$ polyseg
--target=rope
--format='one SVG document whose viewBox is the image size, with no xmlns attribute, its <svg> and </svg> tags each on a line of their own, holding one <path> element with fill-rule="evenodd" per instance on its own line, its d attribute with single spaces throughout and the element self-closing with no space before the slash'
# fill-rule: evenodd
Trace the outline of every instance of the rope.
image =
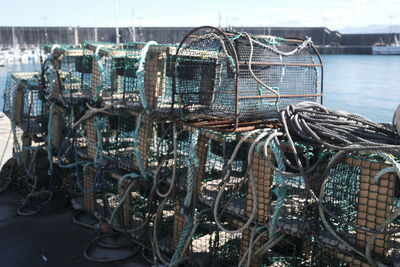
<svg viewBox="0 0 400 267">
<path fill-rule="evenodd" d="M 10 90 L 12 93 L 12 107 L 10 108 L 10 112 L 11 126 L 13 134 L 13 146 L 16 157 L 18 167 L 22 165 L 22 155 L 21 157 L 22 151 L 20 145 L 18 141 L 16 130 L 15 114 L 16 108 L 16 96 L 17 90 L 20 90 L 19 87 L 21 81 L 18 82 L 18 83 L 13 86 Z"/>
<path fill-rule="evenodd" d="M 110 218 L 110 222 L 113 226 L 113 222 L 115 215 L 115 214 L 117 211 L 122 205 L 126 200 L 130 194 L 132 188 L 134 184 L 133 182 L 129 184 L 129 185 L 120 199 L 118 204 L 114 210 L 113 211 Z M 130 173 L 121 177 L 118 183 L 120 188 L 122 188 L 123 184 L 123 181 L 128 178 L 132 179 L 133 180 L 141 177 L 135 173 Z"/>
<path fill-rule="evenodd" d="M 277 112 L 279 112 L 279 108 L 280 96 L 279 92 L 273 88 L 267 85 L 258 78 L 254 73 L 252 69 L 253 48 L 253 40 L 248 33 L 245 32 L 242 34 L 246 35 L 249 41 L 250 47 L 250 53 L 249 57 L 248 68 L 250 73 L 257 82 L 262 86 L 267 89 L 275 95 L 276 95 L 275 108 Z"/>
<path fill-rule="evenodd" d="M 280 55 L 285 56 L 290 56 L 295 54 L 301 51 L 308 46 L 310 46 L 312 45 L 312 41 L 310 37 L 306 37 L 306 39 L 294 49 L 292 51 L 286 52 L 281 51 L 277 49 L 274 45 L 272 46 L 267 45 L 262 43 L 257 40 L 252 39 L 254 43 L 255 43 L 258 45 L 268 49 Z"/>
<path fill-rule="evenodd" d="M 254 130 L 247 133 L 240 139 L 234 150 L 230 159 L 227 164 L 227 168 L 228 170 L 223 179 L 223 184 L 220 189 L 216 198 L 214 207 L 213 211 L 214 219 L 219 229 L 225 232 L 232 234 L 240 233 L 244 231 L 251 223 L 254 219 L 256 214 L 257 208 L 257 197 L 255 183 L 251 168 L 252 164 L 254 149 L 257 143 L 270 132 L 269 128 L 260 133 L 261 130 Z M 249 181 L 251 186 L 251 190 L 253 199 L 253 205 L 251 215 L 243 226 L 236 230 L 230 230 L 225 228 L 221 223 L 219 218 L 218 211 L 219 203 L 225 190 L 225 188 L 229 181 L 231 168 L 232 164 L 235 159 L 240 147 L 249 137 L 255 133 L 259 133 L 259 134 L 254 140 L 250 148 L 248 155 L 248 169 L 245 173 L 249 173 Z"/>
<path fill-rule="evenodd" d="M 138 68 L 136 71 L 137 82 L 141 100 L 143 107 L 146 112 L 147 115 L 150 115 L 150 110 L 148 110 L 148 105 L 146 100 L 145 89 L 145 80 L 144 82 L 145 76 L 145 69 L 144 67 L 147 54 L 148 50 L 151 45 L 157 45 L 157 42 L 153 41 L 148 41 L 145 45 L 141 50 L 138 64 Z"/>
<path fill-rule="evenodd" d="M 189 148 L 189 159 L 184 159 L 188 167 L 188 173 L 187 192 L 184 201 L 184 208 L 189 209 L 192 201 L 193 197 L 194 184 L 197 179 L 195 179 L 195 174 L 196 166 L 198 166 L 198 159 L 196 153 L 196 146 L 198 138 L 199 131 L 197 130 L 193 132 Z M 185 209 L 181 209 L 181 214 L 186 214 L 185 227 L 182 232 L 180 239 L 171 260 L 171 266 L 181 257 L 184 252 L 183 249 L 185 245 L 185 241 L 192 231 L 193 223 L 192 216 L 189 212 L 185 212 Z"/>
<path fill-rule="evenodd" d="M 99 50 L 104 46 L 101 44 L 99 45 L 98 45 L 94 54 L 95 55 L 93 55 L 97 63 L 98 68 L 100 75 L 100 77 L 99 84 L 96 85 L 96 89 L 95 93 L 93 97 L 93 101 L 96 103 L 98 102 L 100 94 L 101 91 L 104 83 L 105 77 L 104 67 L 101 61 L 101 59 L 99 55 Z"/>
<path fill-rule="evenodd" d="M 53 174 L 53 168 L 52 149 L 52 142 L 54 139 L 52 129 L 53 131 L 53 111 L 55 103 L 53 103 L 55 102 L 51 103 L 49 110 L 49 119 L 48 126 L 47 141 L 47 145 L 46 150 L 47 148 L 47 152 L 49 164 L 48 176 Z"/>
<path fill-rule="evenodd" d="M 278 172 L 275 176 L 275 181 L 277 185 L 273 190 L 277 197 L 277 200 L 275 205 L 274 212 L 271 219 L 271 227 L 269 230 L 269 234 L 270 238 L 275 236 L 275 232 L 279 218 L 279 215 L 282 208 L 283 207 L 286 195 L 286 189 L 285 180 L 286 182 L 285 176 Z M 283 161 L 277 142 L 274 140 L 271 144 L 270 146 L 273 151 L 276 160 L 278 164 L 278 168 L 282 171 L 285 171 L 285 164 Z"/>
<path fill-rule="evenodd" d="M 136 161 L 137 163 L 142 177 L 147 180 L 148 178 L 146 173 L 146 169 L 144 165 L 143 161 L 141 157 L 141 154 L 139 146 L 140 138 L 140 129 L 142 121 L 143 113 L 142 111 L 138 116 L 136 128 L 134 134 L 134 142 Z"/>
</svg>

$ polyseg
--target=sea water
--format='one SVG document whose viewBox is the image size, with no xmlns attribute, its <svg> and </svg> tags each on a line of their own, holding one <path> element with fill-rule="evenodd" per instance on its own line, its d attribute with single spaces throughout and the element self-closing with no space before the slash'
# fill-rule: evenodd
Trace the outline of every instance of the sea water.
<svg viewBox="0 0 400 267">
<path fill-rule="evenodd" d="M 353 113 L 358 113 L 376 122 L 391 122 L 395 110 L 400 103 L 400 56 L 355 55 L 323 55 L 322 57 L 324 68 L 324 105 L 331 109 L 342 110 Z"/>
<path fill-rule="evenodd" d="M 324 70 L 324 93 L 323 104 L 331 109 L 347 111 L 347 112 L 360 114 L 376 122 L 391 122 L 395 109 L 400 103 L 400 56 L 347 55 L 322 55 Z M 3 95 L 8 71 L 39 71 L 41 66 L 37 63 L 17 63 L 0 67 L 0 107 L 3 108 Z"/>
</svg>

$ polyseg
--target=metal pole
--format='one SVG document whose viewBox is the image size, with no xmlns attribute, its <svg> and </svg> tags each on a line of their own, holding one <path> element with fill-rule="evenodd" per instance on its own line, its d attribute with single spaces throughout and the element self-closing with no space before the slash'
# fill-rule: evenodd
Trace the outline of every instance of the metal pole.
<svg viewBox="0 0 400 267">
<path fill-rule="evenodd" d="M 15 30 L 13 25 L 12 30 L 12 34 L 13 48 L 16 48 L 16 44 L 14 43 L 16 43 L 15 36 Z"/>
<path fill-rule="evenodd" d="M 116 43 L 120 43 L 119 36 L 118 20 L 118 0 L 114 0 L 115 6 L 115 10 L 116 26 Z"/>
<path fill-rule="evenodd" d="M 78 34 L 78 27 L 75 27 L 74 30 L 75 44 L 76 47 L 79 43 L 79 41 L 78 37 L 79 39 Z"/>
</svg>

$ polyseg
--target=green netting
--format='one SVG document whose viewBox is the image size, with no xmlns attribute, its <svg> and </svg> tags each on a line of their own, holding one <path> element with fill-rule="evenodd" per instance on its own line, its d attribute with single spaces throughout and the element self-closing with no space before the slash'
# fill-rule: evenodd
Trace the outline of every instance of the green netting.
<svg viewBox="0 0 400 267">
<path fill-rule="evenodd" d="M 76 46 L 53 44 L 55 45 L 46 45 L 41 47 L 44 55 L 42 62 L 43 76 L 45 81 L 49 82 L 48 87 L 47 98 L 54 98 L 64 102 L 66 104 L 78 104 L 90 99 L 91 95 L 91 80 L 92 72 L 93 52 L 90 50 L 82 48 L 82 46 Z"/>
<path fill-rule="evenodd" d="M 7 77 L 6 87 L 4 93 L 3 111 L 12 121 L 15 125 L 20 127 L 25 133 L 41 133 L 41 126 L 44 121 L 44 117 L 47 115 L 45 111 L 46 109 L 46 103 L 42 101 L 40 94 L 40 82 L 39 73 L 34 72 L 30 73 L 18 72 L 10 72 Z"/>
</svg>

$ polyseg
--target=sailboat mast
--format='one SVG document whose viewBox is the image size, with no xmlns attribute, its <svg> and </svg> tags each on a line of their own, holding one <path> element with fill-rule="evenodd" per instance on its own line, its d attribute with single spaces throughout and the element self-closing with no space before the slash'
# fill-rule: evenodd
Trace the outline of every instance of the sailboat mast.
<svg viewBox="0 0 400 267">
<path fill-rule="evenodd" d="M 116 25 L 116 43 L 120 43 L 119 36 L 118 20 L 118 0 L 114 0 L 115 7 L 115 11 Z"/>
</svg>

